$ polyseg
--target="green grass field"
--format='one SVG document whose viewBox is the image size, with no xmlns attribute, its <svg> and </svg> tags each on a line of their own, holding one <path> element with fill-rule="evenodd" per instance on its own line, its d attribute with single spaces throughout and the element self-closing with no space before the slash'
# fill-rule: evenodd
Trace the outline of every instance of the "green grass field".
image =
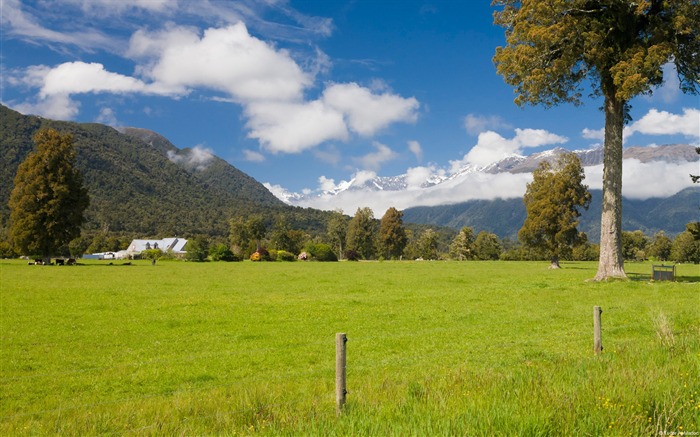
<svg viewBox="0 0 700 437">
<path fill-rule="evenodd" d="M 0 435 L 404 435 L 671 435 L 700 435 L 700 266 L 678 266 L 679 282 L 650 282 L 651 264 L 633 263 L 625 267 L 636 280 L 599 283 L 586 281 L 595 275 L 596 263 L 564 263 L 562 271 L 547 270 L 548 262 L 195 263 L 134 261 L 129 267 L 98 262 L 77 266 L 29 266 L 19 261 L 0 261 Z M 340 418 L 335 413 L 335 333 L 348 333 L 347 363 L 348 403 Z M 603 355 L 593 355 L 593 306 L 603 307 Z"/>
</svg>

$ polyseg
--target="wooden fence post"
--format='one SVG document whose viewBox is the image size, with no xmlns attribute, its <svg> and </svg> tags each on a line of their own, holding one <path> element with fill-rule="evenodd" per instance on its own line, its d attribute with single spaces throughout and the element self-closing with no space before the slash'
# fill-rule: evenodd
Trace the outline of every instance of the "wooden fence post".
<svg viewBox="0 0 700 437">
<path fill-rule="evenodd" d="M 595 355 L 599 355 L 603 349 L 602 342 L 601 323 L 601 319 L 602 309 L 598 306 L 594 306 L 593 317 L 594 315 L 594 351 Z"/>
<path fill-rule="evenodd" d="M 346 346 L 347 338 L 345 333 L 337 333 L 336 336 L 336 411 L 337 415 L 340 415 L 345 404 L 347 392 L 346 387 Z"/>
</svg>

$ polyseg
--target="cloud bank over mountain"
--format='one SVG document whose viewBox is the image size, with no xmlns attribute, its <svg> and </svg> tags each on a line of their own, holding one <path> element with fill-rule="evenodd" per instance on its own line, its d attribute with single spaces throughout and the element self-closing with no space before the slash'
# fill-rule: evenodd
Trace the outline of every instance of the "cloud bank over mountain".
<svg viewBox="0 0 700 437">
<path fill-rule="evenodd" d="M 392 206 L 398 209 L 420 206 L 433 206 L 458 203 L 473 200 L 485 200 L 518 198 L 523 196 L 527 185 L 532 179 L 531 171 L 541 159 L 554 159 L 564 149 L 555 149 L 533 154 L 528 157 L 512 155 L 499 162 L 493 162 L 484 166 L 477 166 L 467 159 L 458 162 L 463 164 L 460 168 L 453 162 L 449 170 L 427 167 L 410 168 L 405 174 L 393 177 L 378 177 L 375 172 L 358 171 L 351 180 L 338 182 L 321 176 L 319 190 L 298 194 L 288 192 L 283 187 L 266 184 L 267 188 L 279 198 L 291 204 L 328 210 L 339 209 L 351 215 L 358 208 L 368 206 L 379 215 Z M 689 174 L 698 174 L 700 156 L 696 155 L 693 146 L 686 145 L 660 147 L 632 148 L 626 150 L 626 157 L 623 161 L 623 196 L 632 199 L 644 199 L 670 196 L 692 185 Z M 576 151 L 584 160 L 595 164 L 584 166 L 586 177 L 584 182 L 591 189 L 602 189 L 603 163 L 596 163 L 602 156 L 602 149 Z M 531 170 L 523 172 L 522 167 Z"/>
</svg>

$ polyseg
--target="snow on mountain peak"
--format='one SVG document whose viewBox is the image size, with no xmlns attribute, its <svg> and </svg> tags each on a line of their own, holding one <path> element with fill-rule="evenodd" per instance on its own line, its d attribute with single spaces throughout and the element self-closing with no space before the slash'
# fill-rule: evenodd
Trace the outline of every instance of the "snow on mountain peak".
<svg viewBox="0 0 700 437">
<path fill-rule="evenodd" d="M 319 181 L 321 186 L 318 190 L 306 190 L 302 193 L 293 193 L 279 186 L 265 185 L 274 195 L 288 204 L 306 206 L 323 204 L 322 199 L 329 200 L 341 195 L 355 200 L 355 202 L 378 203 L 394 202 L 400 198 L 411 205 L 451 203 L 449 199 L 443 199 L 445 195 L 439 187 L 447 187 L 451 190 L 463 186 L 462 192 L 477 190 L 481 196 L 521 196 L 524 192 L 525 181 L 543 160 L 552 160 L 568 150 L 557 147 L 552 149 L 525 156 L 511 154 L 496 162 L 486 166 L 480 166 L 462 162 L 453 161 L 451 170 L 434 166 L 411 168 L 405 174 L 394 176 L 378 176 L 372 171 L 359 171 L 348 181 L 342 181 L 337 184 L 331 179 L 321 177 Z M 695 162 L 699 159 L 694 147 L 689 145 L 670 145 L 655 147 L 634 147 L 626 148 L 623 155 L 625 160 L 633 159 L 643 163 L 655 161 L 684 164 Z M 594 169 L 601 165 L 603 160 L 603 147 L 593 149 L 575 150 L 583 166 Z M 522 183 L 521 192 L 512 188 Z"/>
</svg>

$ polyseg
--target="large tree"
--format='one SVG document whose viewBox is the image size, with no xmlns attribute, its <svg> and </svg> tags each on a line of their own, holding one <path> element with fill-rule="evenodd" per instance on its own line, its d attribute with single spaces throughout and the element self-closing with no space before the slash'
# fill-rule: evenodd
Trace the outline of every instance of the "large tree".
<svg viewBox="0 0 700 437">
<path fill-rule="evenodd" d="M 300 253 L 305 241 L 309 238 L 304 231 L 292 229 L 288 219 L 283 213 L 277 216 L 271 232 L 271 243 L 274 248 L 278 250 L 283 250 L 296 255 Z"/>
<path fill-rule="evenodd" d="M 342 259 L 344 256 L 344 248 L 348 226 L 348 220 L 341 210 L 335 210 L 332 214 L 328 221 L 326 230 L 329 241 L 332 247 L 336 249 L 338 254 L 338 258 Z"/>
<path fill-rule="evenodd" d="M 580 242 L 577 226 L 580 215 L 579 208 L 587 208 L 590 203 L 591 196 L 583 182 L 585 175 L 579 159 L 574 153 L 563 153 L 554 165 L 548 161 L 541 162 L 533 174 L 533 181 L 527 184 L 526 192 L 523 199 L 528 217 L 517 235 L 526 247 L 541 250 L 551 258 L 551 268 L 560 268 L 559 261 L 561 256 L 570 254 L 572 248 Z"/>
<path fill-rule="evenodd" d="M 469 227 L 463 227 L 453 240 L 450 246 L 450 254 L 452 258 L 460 260 L 460 261 L 473 259 L 474 255 L 472 248 L 475 238 L 473 228 Z"/>
<path fill-rule="evenodd" d="M 375 243 L 376 223 L 373 212 L 368 206 L 363 208 L 358 208 L 354 217 L 349 221 L 347 232 L 346 242 L 348 250 L 353 250 L 360 254 L 365 259 L 370 259 L 374 257 L 375 251 Z"/>
<path fill-rule="evenodd" d="M 419 257 L 425 260 L 437 260 L 439 257 L 439 236 L 434 230 L 429 228 L 423 231 L 420 235 L 417 241 L 417 248 Z"/>
<path fill-rule="evenodd" d="M 387 259 L 397 259 L 402 256 L 408 240 L 406 235 L 406 231 L 403 225 L 403 212 L 399 211 L 395 207 L 390 207 L 381 219 L 377 241 L 379 253 Z"/>
<path fill-rule="evenodd" d="M 697 94 L 700 89 L 700 8 L 697 0 L 551 0 L 494 0 L 493 4 L 500 8 L 495 14 L 495 23 L 506 28 L 506 47 L 498 47 L 494 60 L 498 72 L 517 92 L 516 103 L 550 106 L 566 103 L 581 104 L 584 82 L 588 77 L 594 95 L 603 96 L 605 121 L 603 192 L 599 267 L 596 276 L 597 281 L 611 277 L 625 277 L 621 246 L 622 188 L 622 136 L 624 123 L 629 117 L 629 100 L 638 95 L 651 93 L 653 89 L 663 83 L 663 66 L 670 62 L 674 63 L 682 91 Z"/>
<path fill-rule="evenodd" d="M 502 246 L 496 234 L 480 231 L 473 244 L 473 252 L 475 257 L 479 260 L 498 260 L 502 251 Z"/>
<path fill-rule="evenodd" d="M 229 220 L 229 239 L 230 245 L 234 253 L 243 257 L 249 256 L 252 251 L 250 249 L 251 239 L 248 228 L 245 221 L 242 217 L 236 217 Z"/>
<path fill-rule="evenodd" d="M 667 261 L 670 257 L 671 251 L 673 244 L 672 240 L 662 231 L 656 233 L 653 240 L 649 246 L 648 253 L 647 255 L 659 261 Z"/>
<path fill-rule="evenodd" d="M 84 186 L 81 173 L 74 167 L 75 153 L 72 136 L 68 133 L 64 135 L 53 129 L 41 129 L 33 136 L 36 148 L 18 168 L 9 202 L 10 212 L 10 237 L 14 245 L 24 254 L 41 256 L 45 261 L 49 261 L 51 256 L 57 255 L 60 248 L 79 236 L 84 219 L 84 212 L 89 204 L 88 192 Z"/>
</svg>

